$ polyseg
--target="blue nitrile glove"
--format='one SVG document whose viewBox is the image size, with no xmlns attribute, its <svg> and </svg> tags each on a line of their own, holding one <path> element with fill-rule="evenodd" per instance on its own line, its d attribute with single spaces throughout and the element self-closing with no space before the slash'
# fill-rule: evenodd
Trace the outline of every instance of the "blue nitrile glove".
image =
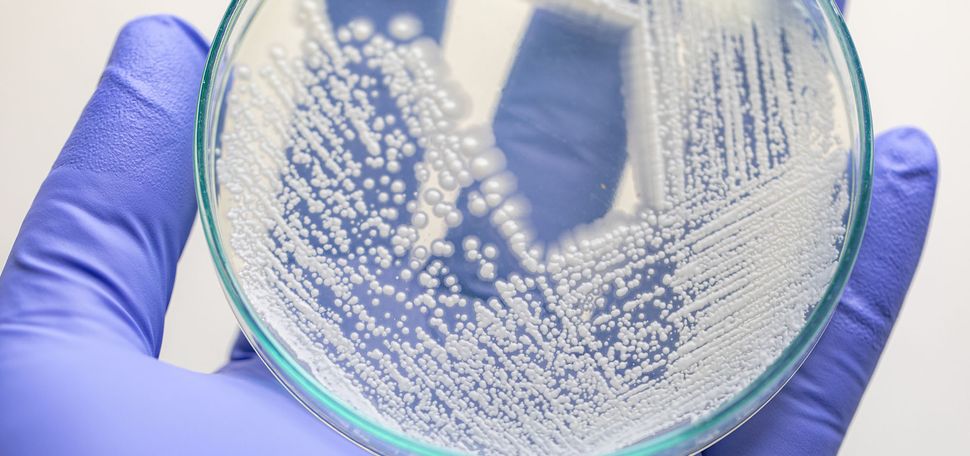
<svg viewBox="0 0 970 456">
<path fill-rule="evenodd" d="M 246 345 L 242 343 L 225 369 L 211 376 L 193 373 L 156 361 L 176 265 L 196 212 L 191 169 L 194 113 L 206 45 L 193 30 L 172 17 L 137 20 L 123 30 L 102 81 L 31 209 L 0 281 L 0 455 L 227 454 L 343 455 L 364 453 L 319 422 L 283 390 Z M 882 135 L 877 144 L 875 189 L 870 223 L 859 262 L 831 327 L 805 366 L 780 395 L 750 422 L 707 452 L 711 454 L 832 454 L 838 447 L 899 310 L 920 255 L 935 192 L 936 164 L 933 147 L 925 136 L 911 129 Z M 555 167 L 558 182 L 585 183 L 583 161 L 617 139 L 606 130 L 583 129 L 574 114 L 602 111 L 609 126 L 614 99 L 589 90 L 613 84 L 608 67 L 587 73 L 565 72 L 552 88 L 527 87 L 531 47 L 551 52 L 570 43 L 554 24 L 540 17 L 529 30 L 523 57 L 517 63 L 496 120 L 496 132 L 513 171 L 522 176 L 536 152 L 549 149 L 539 142 L 565 138 L 577 145 L 566 154 L 542 157 L 544 168 Z M 588 106 L 557 104 L 555 92 L 572 89 Z M 439 37 L 443 18 L 423 13 L 426 33 Z M 596 216 L 596 205 L 576 204 L 569 212 L 578 219 Z M 565 135 L 536 140 L 530 128 L 553 128 Z M 354 16 L 352 11 L 333 11 L 336 23 Z M 392 0 L 355 1 L 349 10 Z M 534 201 L 541 201 L 541 193 L 525 188 Z M 588 200 L 589 190 L 580 188 L 574 192 Z"/>
</svg>

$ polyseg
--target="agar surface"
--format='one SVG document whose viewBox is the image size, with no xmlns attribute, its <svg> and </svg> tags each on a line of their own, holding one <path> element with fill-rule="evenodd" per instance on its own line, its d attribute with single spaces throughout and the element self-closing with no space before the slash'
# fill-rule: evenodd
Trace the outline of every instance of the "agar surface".
<svg viewBox="0 0 970 456">
<path fill-rule="evenodd" d="M 469 106 L 458 81 L 451 81 L 438 44 L 423 37 L 419 18 L 400 15 L 381 31 L 364 17 L 345 25 L 331 25 L 324 1 L 294 2 L 305 39 L 295 48 L 274 47 L 266 66 L 237 66 L 227 100 L 216 169 L 235 274 L 256 315 L 332 395 L 367 419 L 427 443 L 465 451 L 491 453 L 589 454 L 619 449 L 671 428 L 707 417 L 762 375 L 796 337 L 830 283 L 839 257 L 849 202 L 847 140 L 836 133 L 841 100 L 825 49 L 806 20 L 767 5 L 741 15 L 729 2 L 657 0 L 639 2 L 555 0 L 535 3 L 565 16 L 606 18 L 630 28 L 622 60 L 628 124 L 646 126 L 629 134 L 627 176 L 636 196 L 616 209 L 549 242 L 536 236 L 529 198 L 517 190 L 522 177 L 507 170 L 512 156 L 498 147 L 490 126 L 458 128 Z"/>
</svg>

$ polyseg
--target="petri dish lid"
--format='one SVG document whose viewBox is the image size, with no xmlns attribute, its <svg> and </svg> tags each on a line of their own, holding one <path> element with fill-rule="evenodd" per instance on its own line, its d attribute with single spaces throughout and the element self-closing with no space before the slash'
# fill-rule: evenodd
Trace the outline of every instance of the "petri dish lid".
<svg viewBox="0 0 970 456">
<path fill-rule="evenodd" d="M 219 273 L 244 332 L 260 356 L 288 389 L 324 422 L 363 447 L 382 454 L 634 454 L 683 453 L 701 450 L 745 421 L 784 385 L 811 350 L 831 316 L 858 251 L 869 202 L 872 140 L 867 96 L 859 63 L 841 16 L 829 1 L 576 0 L 328 1 L 249 1 L 232 2 L 211 50 L 202 93 L 197 130 L 197 176 L 203 223 Z"/>
</svg>

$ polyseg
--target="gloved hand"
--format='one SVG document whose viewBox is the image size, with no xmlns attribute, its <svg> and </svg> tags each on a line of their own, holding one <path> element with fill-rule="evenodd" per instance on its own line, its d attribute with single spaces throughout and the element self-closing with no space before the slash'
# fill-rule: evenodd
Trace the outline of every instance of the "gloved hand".
<svg viewBox="0 0 970 456">
<path fill-rule="evenodd" d="M 192 134 L 198 86 L 207 46 L 198 34 L 175 18 L 157 17 L 136 20 L 122 31 L 100 85 L 36 199 L 0 280 L 0 455 L 221 454 L 364 454 L 321 423 L 285 392 L 246 345 L 241 343 L 224 369 L 212 375 L 195 374 L 158 361 L 165 312 L 174 281 L 176 265 L 196 213 L 192 175 Z M 936 161 L 932 143 L 916 130 L 898 130 L 882 136 L 877 142 L 875 186 L 870 225 L 857 266 L 832 325 L 811 357 L 784 391 L 751 421 L 706 453 L 710 454 L 830 454 L 836 451 L 875 365 L 905 295 L 922 248 L 935 191 Z M 428 35 L 439 36 L 443 18 L 422 15 Z M 568 118 L 570 106 L 550 106 L 549 118 Z M 579 137 L 592 150 L 601 146 L 596 137 Z M 563 79 L 563 85 L 584 82 L 580 77 Z M 362 8 L 381 0 L 352 2 Z M 510 137 L 515 133 L 511 120 L 506 122 Z M 512 108 L 516 93 L 505 94 Z M 502 112 L 495 129 L 503 128 Z"/>
</svg>

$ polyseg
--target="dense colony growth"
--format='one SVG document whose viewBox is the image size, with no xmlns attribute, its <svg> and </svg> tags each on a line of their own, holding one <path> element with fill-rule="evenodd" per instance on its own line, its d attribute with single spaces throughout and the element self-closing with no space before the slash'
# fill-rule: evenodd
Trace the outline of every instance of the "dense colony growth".
<svg viewBox="0 0 970 456">
<path fill-rule="evenodd" d="M 706 417 L 760 376 L 792 342 L 830 284 L 840 252 L 849 200 L 846 126 L 838 111 L 843 102 L 818 34 L 805 19 L 770 1 L 757 8 L 729 2 L 658 0 L 642 1 L 536 1 L 543 10 L 585 27 L 626 27 L 622 65 L 629 132 L 623 158 L 633 193 L 618 191 L 605 214 L 550 241 L 538 237 L 530 197 L 519 190 L 520 182 L 535 177 L 509 171 L 517 151 L 501 149 L 490 125 L 459 129 L 468 101 L 448 72 L 438 44 L 422 35 L 422 21 L 414 15 L 399 15 L 382 31 L 364 16 L 347 24 L 332 24 L 324 1 L 294 2 L 303 37 L 298 46 L 274 46 L 267 64 L 236 67 L 226 96 L 217 163 L 220 209 L 225 219 L 222 236 L 231 245 L 233 271 L 256 316 L 328 392 L 366 419 L 421 441 L 458 450 L 489 453 L 588 454 L 620 448 L 675 426 Z"/>
</svg>

